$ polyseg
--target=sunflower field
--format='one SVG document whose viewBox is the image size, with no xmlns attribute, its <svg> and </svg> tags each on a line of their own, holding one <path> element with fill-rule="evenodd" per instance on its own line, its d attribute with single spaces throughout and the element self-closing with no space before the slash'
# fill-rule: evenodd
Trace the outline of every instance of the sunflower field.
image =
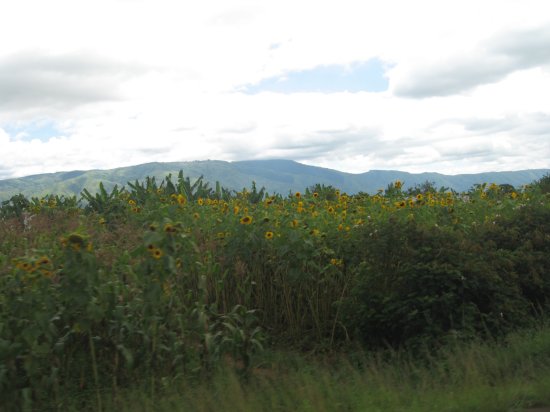
<svg viewBox="0 0 550 412">
<path fill-rule="evenodd" d="M 103 391 L 115 392 L 138 379 L 146 379 L 150 392 L 179 378 L 203 378 L 228 358 L 244 374 L 252 367 L 255 355 L 268 346 L 297 348 L 306 351 L 329 351 L 352 342 L 367 348 L 436 346 L 446 342 L 497 336 L 527 326 L 548 312 L 550 300 L 550 197 L 546 178 L 522 189 L 483 183 L 462 194 L 425 185 L 405 190 L 398 180 L 374 195 L 363 193 L 349 195 L 321 184 L 286 196 L 268 194 L 254 186 L 236 193 L 198 180 L 193 183 L 181 174 L 175 179 L 169 176 L 159 183 L 151 178 L 107 191 L 101 184 L 97 193 L 83 192 L 81 198 L 50 195 L 40 198 L 13 197 L 0 207 L 0 404 L 13 409 L 56 402 L 63 392 L 86 390 L 96 394 L 99 405 Z"/>
</svg>

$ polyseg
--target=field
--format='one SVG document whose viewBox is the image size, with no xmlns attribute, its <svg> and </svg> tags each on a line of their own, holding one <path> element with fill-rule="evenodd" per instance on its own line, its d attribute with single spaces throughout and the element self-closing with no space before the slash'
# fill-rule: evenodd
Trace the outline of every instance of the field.
<svg viewBox="0 0 550 412">
<path fill-rule="evenodd" d="M 158 182 L 150 178 L 107 193 L 102 186 L 96 195 L 84 190 L 82 199 L 51 195 L 41 198 L 12 197 L 0 207 L 0 406 L 4 410 L 218 410 L 221 401 L 227 410 L 473 410 L 522 410 L 525 406 L 550 404 L 550 335 L 546 320 L 550 301 L 550 177 L 545 177 L 528 187 L 488 184 L 476 185 L 467 193 L 455 193 L 426 183 L 404 192 L 398 180 L 373 196 L 362 193 L 351 195 L 318 184 L 301 193 L 271 196 L 255 186 L 237 193 L 208 185 L 200 179 L 192 183 L 181 175 Z"/>
</svg>

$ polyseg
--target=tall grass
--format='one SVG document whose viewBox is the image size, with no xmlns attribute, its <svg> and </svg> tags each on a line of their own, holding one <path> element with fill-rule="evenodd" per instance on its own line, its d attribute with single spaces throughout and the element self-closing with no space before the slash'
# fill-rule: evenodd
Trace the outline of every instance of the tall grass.
<svg viewBox="0 0 550 412">
<path fill-rule="evenodd" d="M 297 352 L 272 352 L 264 354 L 262 366 L 254 369 L 252 376 L 246 380 L 229 367 L 217 371 L 210 379 L 201 382 L 167 381 L 157 395 L 153 396 L 138 386 L 123 390 L 116 395 L 105 393 L 103 400 L 105 409 L 130 412 L 239 411 L 259 412 L 264 411 L 399 411 L 410 412 L 443 411 L 456 412 L 481 411 L 486 412 L 523 411 L 528 407 L 550 405 L 550 326 L 544 326 L 539 328 L 512 334 L 499 342 L 480 342 L 449 344 L 438 351 L 415 356 L 406 351 L 387 351 L 367 352 L 359 350 L 342 354 L 311 358 Z M 83 401 L 72 395 L 65 399 L 60 406 L 62 410 L 96 410 L 94 395 L 91 391 Z"/>
</svg>

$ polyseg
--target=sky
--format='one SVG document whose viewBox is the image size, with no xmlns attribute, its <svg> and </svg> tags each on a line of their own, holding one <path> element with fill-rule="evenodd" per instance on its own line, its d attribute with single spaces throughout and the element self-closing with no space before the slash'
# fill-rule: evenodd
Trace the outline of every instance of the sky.
<svg viewBox="0 0 550 412">
<path fill-rule="evenodd" d="M 451 174 L 550 168 L 550 3 L 546 0 L 337 0 L 206 0 L 200 1 L 145 0 L 21 0 L 0 2 L 0 179 L 60 171 L 116 168 L 150 162 L 213 160 L 292 159 L 302 163 L 355 173 L 378 169 Z"/>
</svg>

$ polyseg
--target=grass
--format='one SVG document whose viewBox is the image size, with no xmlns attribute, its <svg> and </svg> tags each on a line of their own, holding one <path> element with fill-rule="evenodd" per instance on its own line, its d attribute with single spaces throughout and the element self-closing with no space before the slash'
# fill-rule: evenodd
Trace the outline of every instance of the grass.
<svg viewBox="0 0 550 412">
<path fill-rule="evenodd" d="M 481 411 L 485 412 L 524 411 L 527 407 L 550 405 L 550 326 L 544 326 L 537 329 L 512 334 L 502 341 L 448 345 L 438 351 L 415 356 L 405 351 L 389 351 L 370 353 L 359 351 L 311 357 L 295 352 L 272 352 L 264 354 L 248 379 L 244 379 L 229 366 L 219 370 L 210 378 L 199 383 L 190 381 L 175 381 L 158 379 L 158 392 L 152 396 L 147 380 L 117 393 L 103 392 L 102 404 L 105 410 L 135 412 L 158 411 L 162 412 L 207 411 L 367 411 L 379 412 L 396 411 L 410 412 L 441 411 L 456 412 Z M 78 396 L 71 393 L 60 406 L 60 410 L 98 410 L 94 392 Z"/>
</svg>

